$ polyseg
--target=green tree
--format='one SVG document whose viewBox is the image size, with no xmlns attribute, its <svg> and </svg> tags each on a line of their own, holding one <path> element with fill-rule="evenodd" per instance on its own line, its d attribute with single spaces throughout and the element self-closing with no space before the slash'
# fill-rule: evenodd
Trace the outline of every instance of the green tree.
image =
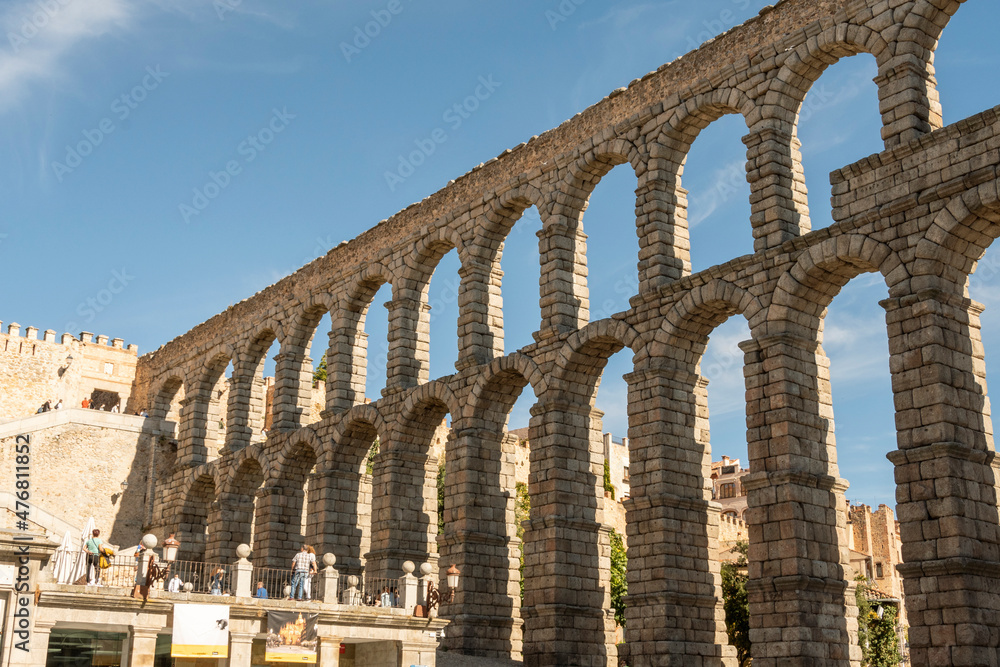
<svg viewBox="0 0 1000 667">
<path fill-rule="evenodd" d="M 366 461 L 366 474 L 370 476 L 373 474 L 374 466 L 379 454 L 380 446 L 380 441 L 378 437 L 376 437 L 368 453 Z"/>
<path fill-rule="evenodd" d="M 898 638 L 896 629 L 898 614 L 897 606 L 889 601 L 874 605 L 869 598 L 869 592 L 873 588 L 866 579 L 859 575 L 856 580 L 858 584 L 855 595 L 858 612 L 858 641 L 862 654 L 862 666 L 867 667 L 895 667 L 902 659 L 899 649 Z M 880 618 L 878 608 L 883 610 Z"/>
<path fill-rule="evenodd" d="M 738 554 L 737 562 L 724 562 L 721 567 L 722 592 L 725 612 L 727 633 L 730 644 L 736 648 L 739 665 L 743 667 L 750 664 L 751 656 L 751 643 L 749 633 L 749 610 L 747 590 L 748 575 L 744 572 L 747 565 L 748 541 L 738 541 L 732 550 Z"/>
<path fill-rule="evenodd" d="M 610 585 L 611 589 L 611 603 L 614 610 L 615 621 L 617 625 L 624 628 L 626 624 L 625 613 L 625 597 L 627 593 L 627 555 L 622 536 L 612 528 L 610 534 L 611 558 Z"/>
<path fill-rule="evenodd" d="M 530 514 L 530 499 L 527 485 L 522 482 L 516 482 L 515 518 L 517 538 L 520 540 L 520 562 L 519 566 L 520 582 L 520 594 L 523 602 L 524 588 L 524 545 L 523 541 L 524 531 L 522 522 L 528 519 Z"/>
<path fill-rule="evenodd" d="M 326 357 L 324 354 L 318 366 L 314 369 L 313 378 L 314 383 L 317 382 L 325 382 L 327 378 L 327 366 Z"/>
<path fill-rule="evenodd" d="M 605 458 L 604 462 L 603 483 L 605 492 L 610 493 L 610 498 L 615 500 L 615 486 L 612 484 L 609 460 Z"/>
</svg>

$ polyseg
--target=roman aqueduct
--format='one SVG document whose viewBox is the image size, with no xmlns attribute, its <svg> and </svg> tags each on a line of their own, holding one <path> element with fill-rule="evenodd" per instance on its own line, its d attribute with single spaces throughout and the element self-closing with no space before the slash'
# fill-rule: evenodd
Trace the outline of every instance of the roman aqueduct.
<svg viewBox="0 0 1000 667">
<path fill-rule="evenodd" d="M 968 298 L 968 278 L 1000 229 L 1000 119 L 996 108 L 943 128 L 932 54 L 958 0 L 785 0 L 697 50 L 629 84 L 560 126 L 506 152 L 278 282 L 141 358 L 131 406 L 152 405 L 154 417 L 177 419 L 179 447 L 167 470 L 158 470 L 155 530 L 180 529 L 186 557 L 228 561 L 254 525 L 254 561 L 281 566 L 304 539 L 335 555 L 339 572 L 399 576 L 402 561 L 456 563 L 464 574 L 456 599 L 441 610 L 451 621 L 444 645 L 473 655 L 523 656 L 526 665 L 616 665 L 608 582 L 610 557 L 602 487 L 601 418 L 592 405 L 606 359 L 626 347 L 635 355 L 628 380 L 631 496 L 626 505 L 629 560 L 626 639 L 632 665 L 732 665 L 723 619 L 716 557 L 719 512 L 709 493 L 706 389 L 698 365 L 712 330 L 731 316 L 746 317 L 752 335 L 743 348 L 749 456 L 750 600 L 756 666 L 857 664 L 853 583 L 846 580 L 845 483 L 838 474 L 827 361 L 821 343 L 825 310 L 842 286 L 863 272 L 882 275 L 898 441 L 893 453 L 913 665 L 997 665 L 1000 660 L 1000 535 L 994 450 L 977 304 Z M 830 64 L 859 53 L 875 57 L 884 151 L 832 173 L 833 223 L 812 231 L 795 124 L 805 95 Z M 691 274 L 682 169 L 687 151 L 701 130 L 726 113 L 744 117 L 754 254 Z M 635 172 L 638 289 L 627 312 L 589 321 L 584 213 L 591 190 L 615 165 Z M 531 346 L 505 351 L 499 264 L 506 234 L 531 205 L 539 210 L 540 321 Z M 439 258 L 456 248 L 461 260 L 456 372 L 430 379 L 428 285 Z M 508 412 L 524 390 L 531 391 L 530 518 L 524 525 L 524 598 L 520 601 L 513 490 L 513 439 L 504 432 Z M 390 282 L 388 382 L 380 397 L 365 395 L 366 352 L 365 317 L 377 288 Z M 429 438 L 445 414 L 450 415 L 443 535 L 437 535 L 436 471 Z M 263 421 L 263 354 L 277 340 L 273 427 L 264 443 L 250 443 Z M 325 352 L 328 372 L 325 410 L 319 422 L 307 423 L 314 360 Z M 228 405 L 219 405 L 217 388 L 229 363 L 234 369 Z M 365 474 L 365 455 L 377 435 L 382 447 L 373 477 Z M 213 445 L 218 420 L 226 422 L 224 448 Z M 328 312 L 333 330 L 315 331 Z"/>
</svg>

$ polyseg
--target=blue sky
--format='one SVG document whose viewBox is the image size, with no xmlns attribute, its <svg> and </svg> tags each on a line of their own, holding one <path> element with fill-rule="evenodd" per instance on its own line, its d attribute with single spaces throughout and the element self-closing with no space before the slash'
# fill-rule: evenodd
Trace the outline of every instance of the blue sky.
<svg viewBox="0 0 1000 667">
<path fill-rule="evenodd" d="M 6 210 L 0 220 L 0 256 L 6 280 L 0 318 L 59 332 L 85 330 L 119 336 L 146 352 L 248 296 L 508 148 L 557 125 L 615 89 L 696 47 L 704 39 L 756 15 L 762 0 L 563 2 L 575 10 L 561 15 L 557 0 L 488 3 L 393 1 L 263 3 L 252 0 L 8 0 L 0 8 L 5 37 L 0 46 L 0 183 Z M 884 454 L 895 446 L 883 312 L 877 303 L 886 290 L 875 276 L 860 276 L 836 298 L 827 319 L 825 347 L 831 359 L 839 457 L 853 500 L 893 503 L 892 473 Z M 829 224 L 829 172 L 881 149 L 873 59 L 863 54 L 830 67 L 807 98 L 800 129 L 814 229 Z M 751 251 L 742 120 L 727 116 L 705 130 L 694 145 L 685 172 L 695 271 Z M 1000 58 L 993 33 L 1000 10 L 991 0 L 968 0 L 943 36 L 935 65 L 947 124 L 994 105 Z M 619 166 L 598 185 L 586 214 L 593 312 L 605 315 L 624 309 L 635 278 L 634 175 Z M 738 318 L 717 329 L 702 367 L 709 386 L 713 453 L 746 457 L 741 354 L 736 344 L 750 335 Z M 503 259 L 508 351 L 529 343 L 537 321 L 537 215 L 530 209 L 510 239 Z M 451 373 L 455 357 L 457 260 L 453 252 L 444 258 L 432 283 L 432 377 Z M 624 380 L 631 359 L 621 352 L 610 361 L 598 398 L 607 430 L 622 436 L 626 430 Z M 970 293 L 989 307 L 983 317 L 988 363 L 1000 345 L 993 303 L 1000 260 L 989 254 Z M 385 313 L 380 306 L 369 314 L 370 394 L 384 383 Z M 405 178 L 387 178 L 405 155 L 436 132 L 445 139 Z M 476 110 L 459 115 L 451 109 L 484 82 L 491 83 Z M 525 425 L 531 400 L 523 396 L 512 415 L 512 427 Z M 372 20 L 382 20 L 373 38 L 356 38 Z M 389 299 L 387 288 L 374 299 L 378 306 Z"/>
</svg>

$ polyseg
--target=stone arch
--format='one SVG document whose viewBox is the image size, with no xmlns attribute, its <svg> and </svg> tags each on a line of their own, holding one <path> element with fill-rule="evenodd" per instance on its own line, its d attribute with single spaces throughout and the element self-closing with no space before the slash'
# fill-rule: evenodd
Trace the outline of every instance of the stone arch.
<svg viewBox="0 0 1000 667">
<path fill-rule="evenodd" d="M 898 256 L 889 246 L 861 234 L 844 234 L 829 239 L 808 249 L 799 256 L 794 265 L 779 277 L 771 303 L 767 310 L 766 321 L 761 321 L 754 328 L 754 337 L 786 332 L 788 324 L 805 331 L 821 331 L 826 309 L 844 285 L 859 274 L 869 272 L 880 272 L 884 278 L 891 296 L 899 296 L 908 291 L 910 273 Z M 794 317 L 794 313 L 801 313 L 811 320 L 804 322 Z"/>
<path fill-rule="evenodd" d="M 764 310 L 759 299 L 749 292 L 730 282 L 719 279 L 714 279 L 709 282 L 694 288 L 688 292 L 670 308 L 661 326 L 641 356 L 650 360 L 669 357 L 693 367 L 699 363 L 707 345 L 709 334 L 733 314 L 742 314 L 752 327 L 760 321 Z"/>
<path fill-rule="evenodd" d="M 638 332 L 625 321 L 616 319 L 603 319 L 586 326 L 570 336 L 558 352 L 552 374 L 552 380 L 549 384 L 550 392 L 576 394 L 572 401 L 585 400 L 592 404 L 596 394 L 597 383 L 609 358 L 623 348 L 629 348 L 635 356 L 642 353 L 644 344 Z"/>
<path fill-rule="evenodd" d="M 961 285 L 967 290 L 967 280 L 992 243 L 1000 234 L 1000 180 L 993 180 L 954 196 L 936 216 L 922 239 L 918 242 L 917 257 L 932 260 L 934 264 L 932 271 L 944 278 L 946 284 Z"/>
<path fill-rule="evenodd" d="M 636 143 L 624 137 L 620 137 L 604 141 L 587 150 L 579 150 L 579 155 L 574 162 L 570 164 L 556 190 L 561 194 L 553 202 L 552 212 L 554 216 L 565 216 L 567 225 L 572 228 L 580 224 L 590 196 L 602 178 L 616 166 L 628 163 L 638 180 L 645 172 L 648 157 Z"/>
<path fill-rule="evenodd" d="M 355 463 L 362 464 L 374 439 L 385 440 L 389 432 L 389 427 L 376 407 L 371 404 L 359 404 L 344 413 L 332 430 L 330 436 L 333 442 L 332 449 L 332 457 L 340 462 L 350 462 L 349 468 Z M 359 442 L 367 442 L 363 451 L 358 450 L 354 445 Z"/>
<path fill-rule="evenodd" d="M 282 340 L 280 320 L 270 318 L 258 326 L 237 345 L 233 360 L 233 374 L 230 388 L 226 422 L 226 444 L 229 449 L 236 450 L 249 445 L 255 437 L 260 437 L 266 424 L 267 400 L 263 374 L 267 352 L 275 341 Z"/>
<path fill-rule="evenodd" d="M 221 387 L 227 367 L 234 357 L 235 351 L 231 345 L 220 343 L 202 355 L 187 376 L 189 382 L 185 389 L 185 404 L 181 410 L 181 423 L 179 429 L 180 448 L 178 454 L 178 462 L 183 465 L 198 464 L 213 460 L 217 455 L 220 444 L 219 422 L 224 418 L 220 399 L 223 392 Z"/>
<path fill-rule="evenodd" d="M 445 414 L 451 414 L 454 419 L 462 414 L 461 404 L 444 380 L 436 380 L 422 385 L 409 392 L 395 421 L 396 429 L 391 441 L 393 446 L 397 446 L 402 440 L 399 436 L 408 428 L 416 426 L 421 430 L 428 428 L 432 431 L 441 421 Z M 392 446 L 386 451 L 394 451 Z"/>
<path fill-rule="evenodd" d="M 482 419 L 495 428 L 503 426 L 521 391 L 526 385 L 530 385 L 537 398 L 548 393 L 549 389 L 545 376 L 538 365 L 529 356 L 516 352 L 494 360 L 478 377 L 471 390 L 462 414 L 463 420 Z"/>
<path fill-rule="evenodd" d="M 209 516 L 216 497 L 218 486 L 217 482 L 218 470 L 214 464 L 204 464 L 191 471 L 184 481 L 179 495 L 183 499 L 175 529 L 179 535 L 181 544 L 177 560 L 198 561 L 205 559 Z"/>
<path fill-rule="evenodd" d="M 182 369 L 172 368 L 165 372 L 151 394 L 153 398 L 149 410 L 150 417 L 156 419 L 178 421 L 180 404 L 184 397 L 183 389 L 185 382 L 185 375 Z"/>
<path fill-rule="evenodd" d="M 762 116 L 760 107 L 746 93 L 738 88 L 729 87 L 714 89 L 710 91 L 697 94 L 683 101 L 667 115 L 666 120 L 650 133 L 650 158 L 668 157 L 677 164 L 683 164 L 686 153 L 701 131 L 724 115 L 733 114 L 742 116 L 748 128 L 752 127 Z M 662 148 L 680 150 L 682 154 L 667 154 Z M 657 153 L 653 152 L 652 146 L 658 146 L 662 149 Z"/>
</svg>

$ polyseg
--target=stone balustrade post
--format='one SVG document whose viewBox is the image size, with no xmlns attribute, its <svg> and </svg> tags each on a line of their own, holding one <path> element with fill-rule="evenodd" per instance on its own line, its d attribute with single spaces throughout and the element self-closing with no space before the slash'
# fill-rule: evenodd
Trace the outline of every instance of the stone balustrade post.
<svg viewBox="0 0 1000 667">
<path fill-rule="evenodd" d="M 318 598 L 323 602 L 329 604 L 338 604 L 339 598 L 339 588 L 340 572 L 335 568 L 336 560 L 335 554 L 330 553 L 323 554 L 323 561 L 324 567 L 320 573 L 319 580 L 319 594 Z"/>
<path fill-rule="evenodd" d="M 236 597 L 252 597 L 254 592 L 253 571 L 253 565 L 246 559 L 250 554 L 250 546 L 245 544 L 240 544 L 236 550 L 238 558 L 233 567 L 233 588 Z"/>
<path fill-rule="evenodd" d="M 404 573 L 401 593 L 401 604 L 407 615 L 412 615 L 414 609 L 419 604 L 418 599 L 422 581 L 412 574 L 416 565 L 411 561 L 405 561 L 402 565 L 402 569 Z"/>
</svg>

